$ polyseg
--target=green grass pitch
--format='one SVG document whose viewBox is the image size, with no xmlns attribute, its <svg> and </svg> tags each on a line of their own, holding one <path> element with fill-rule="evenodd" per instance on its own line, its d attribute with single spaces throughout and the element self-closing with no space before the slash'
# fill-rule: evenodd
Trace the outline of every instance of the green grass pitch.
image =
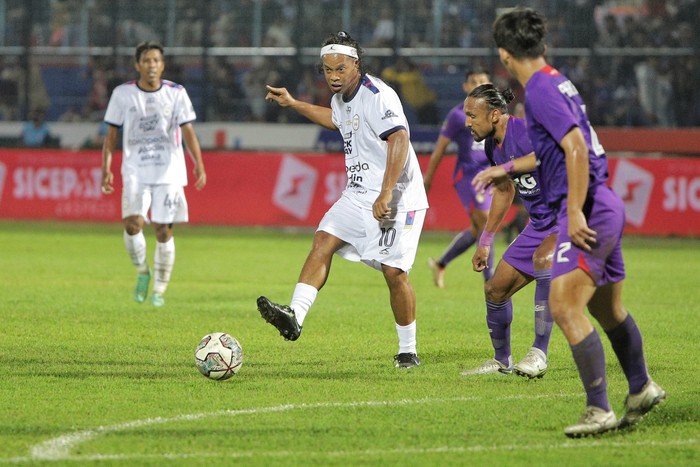
<svg viewBox="0 0 700 467">
<path fill-rule="evenodd" d="M 418 300 L 418 348 L 423 366 L 409 371 L 394 369 L 392 361 L 398 345 L 384 278 L 366 266 L 335 258 L 330 277 L 307 318 L 300 340 L 286 343 L 258 314 L 254 299 L 263 294 L 278 302 L 288 302 L 312 239 L 312 232 L 182 226 L 176 228 L 177 259 L 164 309 L 131 302 L 135 273 L 123 248 L 120 224 L 84 224 L 0 222 L 0 465 L 234 465 L 588 465 L 700 465 L 700 295 L 698 291 L 700 239 L 625 238 L 624 251 L 628 270 L 623 300 L 642 330 L 649 371 L 668 392 L 668 401 L 633 430 L 571 441 L 561 431 L 583 413 L 585 398 L 569 349 L 561 332 L 555 328 L 550 347 L 550 370 L 542 380 L 529 381 L 513 376 L 460 377 L 459 372 L 492 356 L 486 325 L 481 276 L 470 270 L 471 250 L 448 267 L 445 290 L 435 289 L 425 260 L 441 253 L 451 239 L 450 234 L 425 232 L 411 276 Z M 241 342 L 246 356 L 240 373 L 224 383 L 205 379 L 193 366 L 193 351 L 201 336 L 214 331 L 228 332 Z M 533 335 L 533 283 L 514 297 L 513 356 L 516 361 L 528 351 Z M 606 339 L 609 396 L 619 417 L 628 387 Z M 153 256 L 153 232 L 147 229 L 149 264 Z M 497 237 L 498 254 L 506 245 Z"/>
</svg>

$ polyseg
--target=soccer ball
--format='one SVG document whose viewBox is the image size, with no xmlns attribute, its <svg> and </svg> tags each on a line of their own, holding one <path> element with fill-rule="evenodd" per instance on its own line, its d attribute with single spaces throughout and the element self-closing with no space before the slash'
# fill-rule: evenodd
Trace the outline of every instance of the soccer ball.
<svg viewBox="0 0 700 467">
<path fill-rule="evenodd" d="M 205 335 L 197 346 L 195 352 L 195 364 L 198 370 L 205 376 L 211 379 L 220 380 L 226 380 L 236 374 L 241 367 L 243 362 L 243 350 L 238 341 L 227 333 L 217 332 Z"/>
</svg>

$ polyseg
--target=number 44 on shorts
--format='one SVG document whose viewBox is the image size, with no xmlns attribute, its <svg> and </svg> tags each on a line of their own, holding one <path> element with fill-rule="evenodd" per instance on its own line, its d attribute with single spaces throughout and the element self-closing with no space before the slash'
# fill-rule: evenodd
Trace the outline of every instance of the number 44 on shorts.
<svg viewBox="0 0 700 467">
<path fill-rule="evenodd" d="M 182 205 L 182 201 L 181 197 L 179 193 L 175 193 L 175 194 L 171 199 L 170 195 L 166 195 L 164 201 L 164 206 L 170 209 L 174 207 L 179 207 Z"/>
</svg>

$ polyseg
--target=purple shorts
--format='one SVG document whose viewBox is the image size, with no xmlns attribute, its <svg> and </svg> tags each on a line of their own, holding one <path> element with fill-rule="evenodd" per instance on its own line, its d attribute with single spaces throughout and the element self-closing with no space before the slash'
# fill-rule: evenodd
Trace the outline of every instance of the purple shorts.
<svg viewBox="0 0 700 467">
<path fill-rule="evenodd" d="M 585 271 L 593 280 L 598 287 L 610 283 L 619 282 L 625 278 L 625 270 L 621 247 L 621 242 L 625 220 L 624 204 L 617 194 L 606 185 L 600 185 L 594 189 L 593 194 L 589 196 L 584 206 L 584 214 L 587 220 L 589 228 L 595 231 L 597 243 L 593 245 L 591 252 L 586 252 L 575 245 L 568 235 L 568 220 L 566 206 L 566 199 L 563 200 L 558 215 L 559 232 L 557 239 L 557 245 L 552 268 L 552 279 L 565 274 L 579 268 Z"/>
<path fill-rule="evenodd" d="M 473 178 L 478 172 L 465 174 L 465 176 L 455 182 L 454 185 L 456 191 L 464 208 L 468 212 L 473 209 L 476 209 L 485 211 L 489 210 L 491 203 L 492 196 L 488 191 L 484 193 L 477 193 L 471 183 Z"/>
<path fill-rule="evenodd" d="M 545 238 L 552 234 L 556 234 L 558 227 L 556 224 L 547 229 L 539 231 L 533 228 L 531 223 L 528 223 L 524 230 L 513 240 L 502 255 L 501 259 L 523 274 L 534 277 L 534 271 L 533 256 L 538 247 L 541 245 Z"/>
</svg>

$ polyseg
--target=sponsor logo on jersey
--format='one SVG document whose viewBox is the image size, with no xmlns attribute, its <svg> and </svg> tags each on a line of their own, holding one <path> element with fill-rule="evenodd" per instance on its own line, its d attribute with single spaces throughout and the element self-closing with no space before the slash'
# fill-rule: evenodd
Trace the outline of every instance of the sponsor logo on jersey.
<svg viewBox="0 0 700 467">
<path fill-rule="evenodd" d="M 145 133 L 153 131 L 156 129 L 159 119 L 158 113 L 150 116 L 143 117 L 139 120 L 139 124 L 138 126 L 141 131 Z"/>
<path fill-rule="evenodd" d="M 278 207 L 284 211 L 299 219 L 306 219 L 311 206 L 318 176 L 318 170 L 289 154 L 282 159 L 277 177 L 273 194 L 273 203 Z"/>
<path fill-rule="evenodd" d="M 616 167 L 614 178 L 611 185 L 613 189 L 623 200 L 625 208 L 626 221 L 635 226 L 641 227 L 644 223 L 651 196 L 654 181 L 654 177 L 652 173 L 627 160 L 621 159 Z"/>
<path fill-rule="evenodd" d="M 383 120 L 396 117 L 400 116 L 392 111 L 393 110 L 387 109 L 382 119 Z"/>
</svg>

